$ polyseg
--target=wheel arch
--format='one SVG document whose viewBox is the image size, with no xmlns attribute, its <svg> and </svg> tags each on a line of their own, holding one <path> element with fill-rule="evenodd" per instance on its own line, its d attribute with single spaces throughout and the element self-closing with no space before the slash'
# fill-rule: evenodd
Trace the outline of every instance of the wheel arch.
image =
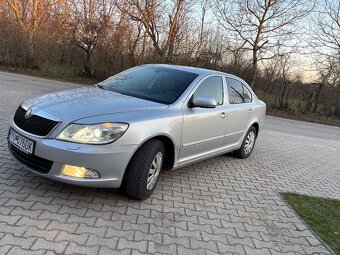
<svg viewBox="0 0 340 255">
<path fill-rule="evenodd" d="M 159 135 L 146 140 L 148 141 L 154 139 L 160 140 L 164 145 L 165 151 L 165 159 L 163 167 L 164 170 L 167 171 L 171 170 L 173 168 L 175 160 L 175 146 L 173 140 L 167 136 L 163 135 Z"/>
<path fill-rule="evenodd" d="M 165 152 L 165 159 L 163 169 L 167 171 L 172 169 L 174 167 L 175 159 L 175 144 L 172 138 L 164 134 L 158 134 L 151 137 L 149 137 L 139 144 L 138 146 L 133 153 L 129 161 L 129 164 L 132 159 L 133 155 L 137 152 L 142 145 L 151 140 L 159 140 L 164 144 Z"/>
<path fill-rule="evenodd" d="M 256 122 L 255 122 L 250 126 L 253 127 L 256 129 L 256 138 L 258 136 L 259 132 L 259 124 Z"/>
</svg>

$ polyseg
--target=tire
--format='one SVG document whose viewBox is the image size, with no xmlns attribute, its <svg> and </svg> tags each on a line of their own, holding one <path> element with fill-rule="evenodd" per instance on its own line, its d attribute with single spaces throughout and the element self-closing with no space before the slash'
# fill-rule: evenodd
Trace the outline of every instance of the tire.
<svg viewBox="0 0 340 255">
<path fill-rule="evenodd" d="M 243 159 L 248 158 L 251 154 L 255 146 L 257 134 L 257 132 L 254 126 L 252 126 L 247 132 L 242 144 L 242 145 L 239 150 L 234 151 L 234 156 L 238 158 Z M 249 145 L 249 143 L 250 142 L 253 144 Z"/>
<path fill-rule="evenodd" d="M 125 186 L 125 191 L 128 196 L 134 199 L 141 200 L 148 198 L 153 192 L 155 188 L 161 171 L 163 167 L 165 152 L 164 144 L 158 140 L 150 140 L 143 144 L 136 152 L 132 158 L 127 168 L 126 179 L 124 180 Z M 150 174 L 153 168 L 155 174 Z M 150 178 L 153 176 L 155 178 Z"/>
</svg>

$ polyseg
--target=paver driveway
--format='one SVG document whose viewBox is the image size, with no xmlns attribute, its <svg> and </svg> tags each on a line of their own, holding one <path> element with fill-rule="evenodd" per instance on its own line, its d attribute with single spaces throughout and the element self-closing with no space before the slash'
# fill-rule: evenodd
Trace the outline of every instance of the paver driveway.
<svg viewBox="0 0 340 255">
<path fill-rule="evenodd" d="M 0 250 L 0 254 L 127 254 L 150 253 L 193 254 L 287 254 L 329 254 L 329 252 L 285 203 L 277 193 L 281 191 L 291 191 L 306 194 L 340 199 L 340 129 L 268 118 L 267 129 L 263 131 L 252 156 L 245 160 L 239 160 L 227 155 L 219 157 L 163 174 L 152 197 L 142 202 L 130 200 L 116 190 L 81 188 L 67 185 L 45 179 L 29 172 L 12 160 L 8 153 L 6 139 L 8 120 L 21 100 L 31 95 L 42 92 L 71 87 L 72 85 L 29 77 L 0 73 Z"/>
</svg>

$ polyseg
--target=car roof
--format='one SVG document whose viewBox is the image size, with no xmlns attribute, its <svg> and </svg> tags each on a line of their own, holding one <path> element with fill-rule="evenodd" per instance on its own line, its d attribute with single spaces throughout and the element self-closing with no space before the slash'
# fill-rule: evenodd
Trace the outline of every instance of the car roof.
<svg viewBox="0 0 340 255">
<path fill-rule="evenodd" d="M 243 80 L 241 78 L 231 74 L 219 71 L 201 68 L 195 67 L 178 65 L 162 64 L 147 64 L 142 66 L 152 66 L 169 68 L 177 70 L 190 72 L 193 73 L 204 76 L 207 75 L 215 74 L 222 75 L 227 75 L 231 77 L 232 77 Z"/>
</svg>

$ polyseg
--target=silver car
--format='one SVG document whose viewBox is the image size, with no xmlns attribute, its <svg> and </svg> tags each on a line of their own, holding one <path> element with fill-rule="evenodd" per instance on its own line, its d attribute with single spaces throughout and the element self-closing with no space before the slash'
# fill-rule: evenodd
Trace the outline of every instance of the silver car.
<svg viewBox="0 0 340 255">
<path fill-rule="evenodd" d="M 9 149 L 14 157 L 31 171 L 55 180 L 71 184 L 93 187 L 117 188 L 122 186 L 130 197 L 137 199 L 145 199 L 151 195 L 156 185 L 161 170 L 170 170 L 225 153 L 232 152 L 239 158 L 247 158 L 253 150 L 258 133 L 262 130 L 266 108 L 265 103 L 259 100 L 249 86 L 238 77 L 221 72 L 190 67 L 166 65 L 144 65 L 127 70 L 93 86 L 89 86 L 52 93 L 31 98 L 21 103 L 11 121 L 8 136 Z"/>
</svg>

